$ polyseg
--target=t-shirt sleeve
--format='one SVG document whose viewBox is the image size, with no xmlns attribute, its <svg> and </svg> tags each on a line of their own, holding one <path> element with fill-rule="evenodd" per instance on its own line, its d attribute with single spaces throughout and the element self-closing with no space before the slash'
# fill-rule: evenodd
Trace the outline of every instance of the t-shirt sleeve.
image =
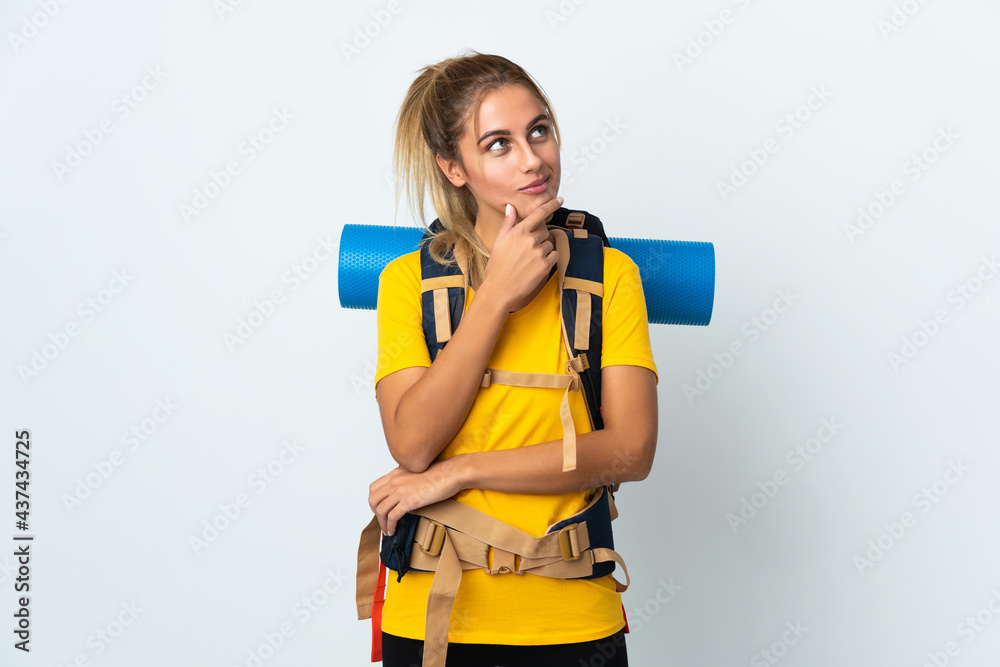
<svg viewBox="0 0 1000 667">
<path fill-rule="evenodd" d="M 658 384 L 658 373 L 652 354 L 649 333 L 649 324 L 642 284 L 638 267 L 632 259 L 617 249 L 605 248 L 605 295 L 603 301 L 603 319 L 602 368 L 615 365 L 633 365 L 650 369 L 654 373 Z"/>
<path fill-rule="evenodd" d="M 377 338 L 378 348 L 374 386 L 384 377 L 401 369 L 416 366 L 429 367 L 431 363 L 422 328 L 419 254 L 415 252 L 400 257 L 389 263 L 380 275 L 377 302 Z"/>
</svg>

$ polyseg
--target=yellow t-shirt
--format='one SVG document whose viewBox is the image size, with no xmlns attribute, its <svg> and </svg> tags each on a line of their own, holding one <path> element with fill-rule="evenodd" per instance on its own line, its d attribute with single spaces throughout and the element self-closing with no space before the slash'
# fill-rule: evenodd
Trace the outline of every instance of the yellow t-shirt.
<svg viewBox="0 0 1000 667">
<path fill-rule="evenodd" d="M 479 569 L 465 570 L 450 619 L 449 642 L 530 645 L 582 642 L 603 638 L 624 627 L 621 600 L 610 577 L 585 580 L 566 580 L 527 574 L 489 575 Z M 443 460 L 461 453 L 507 449 L 562 439 L 559 405 L 565 390 L 492 385 L 480 390 L 461 429 L 438 457 Z M 380 276 L 377 311 L 379 352 L 374 383 L 402 368 L 431 365 L 422 329 L 419 252 L 411 252 L 389 263 Z M 647 314 L 638 267 L 628 256 L 616 249 L 605 248 L 604 277 L 602 366 L 633 365 L 656 371 L 649 339 Z M 554 273 L 536 298 L 523 309 L 507 315 L 487 367 L 517 372 L 563 374 L 568 358 L 561 332 L 557 277 Z M 543 536 L 549 526 L 585 507 L 584 492 L 549 495 L 515 494 L 469 488 L 454 498 L 534 536 Z M 390 571 L 381 626 L 386 633 L 413 639 L 424 639 L 428 591 L 434 574 L 409 571 L 399 583 Z M 570 406 L 578 435 L 592 431 L 582 391 L 570 392 Z M 466 296 L 466 309 L 476 291 L 469 289 Z"/>
</svg>

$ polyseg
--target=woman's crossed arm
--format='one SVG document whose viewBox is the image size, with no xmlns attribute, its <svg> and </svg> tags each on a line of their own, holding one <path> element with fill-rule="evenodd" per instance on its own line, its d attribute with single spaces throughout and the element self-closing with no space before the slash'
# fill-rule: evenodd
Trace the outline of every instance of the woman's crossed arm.
<svg viewBox="0 0 1000 667">
<path fill-rule="evenodd" d="M 658 427 L 658 413 L 655 375 L 651 370 L 637 366 L 606 366 L 602 371 L 602 413 L 605 429 L 577 436 L 577 469 L 562 473 L 562 439 L 513 449 L 463 454 L 432 463 L 421 472 L 413 472 L 401 466 L 370 484 L 369 503 L 386 534 L 393 534 L 397 521 L 407 512 L 453 496 L 461 490 L 475 488 L 514 493 L 556 494 L 592 488 L 608 483 L 642 480 L 650 473 L 655 451 Z"/>
</svg>

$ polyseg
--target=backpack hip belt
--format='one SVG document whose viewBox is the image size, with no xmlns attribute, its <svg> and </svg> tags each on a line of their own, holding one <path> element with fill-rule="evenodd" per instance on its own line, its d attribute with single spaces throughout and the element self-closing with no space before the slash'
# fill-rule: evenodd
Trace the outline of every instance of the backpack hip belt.
<svg viewBox="0 0 1000 667">
<path fill-rule="evenodd" d="M 406 563 L 393 563 L 401 578 L 408 570 L 434 572 L 428 598 L 425 632 L 423 667 L 445 667 L 451 611 L 461 580 L 463 570 L 481 569 L 488 575 L 522 575 L 526 573 L 562 579 L 588 579 L 609 575 L 615 563 L 622 567 L 626 580 L 624 585 L 612 576 L 617 593 L 625 592 L 629 585 L 629 575 L 623 559 L 613 548 L 610 523 L 618 515 L 612 497 L 607 487 L 599 487 L 581 511 L 552 525 L 543 537 L 534 537 L 495 518 L 454 500 L 446 500 L 409 512 L 416 517 L 415 526 L 409 530 L 413 537 Z M 373 518 L 363 533 L 358 566 L 358 619 L 373 617 L 373 603 L 369 593 L 377 589 L 376 578 L 382 583 L 385 564 L 371 557 L 379 538 L 380 530 L 377 518 Z M 380 606 L 382 601 L 377 596 L 374 605 Z M 396 534 L 405 532 L 400 524 Z"/>
</svg>

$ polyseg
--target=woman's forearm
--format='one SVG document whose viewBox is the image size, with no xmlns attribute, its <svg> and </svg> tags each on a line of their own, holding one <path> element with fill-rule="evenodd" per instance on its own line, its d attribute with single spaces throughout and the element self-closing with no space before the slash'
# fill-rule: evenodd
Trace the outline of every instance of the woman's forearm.
<svg viewBox="0 0 1000 667">
<path fill-rule="evenodd" d="M 412 471 L 402 466 L 379 478 L 370 486 L 369 503 L 387 534 L 391 534 L 397 521 L 407 512 L 451 497 L 463 490 L 474 488 L 511 493 L 555 494 L 576 492 L 608 484 L 642 480 L 649 475 L 655 453 L 658 429 L 658 417 L 655 374 L 649 369 L 624 364 L 602 368 L 604 429 L 577 435 L 577 467 L 574 471 L 562 472 L 563 439 L 504 450 L 461 454 L 434 463 L 424 470 Z"/>
<path fill-rule="evenodd" d="M 457 486 L 463 489 L 474 488 L 510 493 L 555 494 L 580 491 L 608 484 L 642 480 L 649 474 L 655 451 L 656 431 L 655 422 L 640 434 L 625 438 L 621 432 L 605 429 L 577 435 L 577 467 L 574 471 L 562 472 L 562 439 L 539 444 L 511 449 L 458 455 L 442 463 L 450 464 Z"/>
<path fill-rule="evenodd" d="M 464 489 L 474 488 L 513 493 L 550 494 L 572 493 L 614 483 L 644 479 L 649 473 L 655 448 L 655 422 L 651 436 L 641 440 L 623 439 L 621 432 L 605 429 L 577 436 L 578 464 L 574 471 L 562 472 L 562 439 L 554 441 L 506 450 L 462 454 L 434 463 L 426 471 L 415 473 L 399 467 L 374 481 L 369 488 L 369 505 L 378 518 L 383 532 L 388 535 L 393 534 L 398 521 L 408 512 L 450 498 Z"/>
<path fill-rule="evenodd" d="M 655 452 L 658 430 L 658 413 L 655 375 L 650 369 L 626 365 L 614 365 L 602 369 L 602 413 L 605 428 L 577 435 L 577 468 L 572 471 L 562 472 L 563 439 L 506 450 L 474 453 L 457 456 L 443 463 L 454 461 L 455 485 L 460 488 L 476 488 L 513 493 L 555 494 L 584 490 L 607 484 L 642 480 L 650 473 Z"/>
</svg>

